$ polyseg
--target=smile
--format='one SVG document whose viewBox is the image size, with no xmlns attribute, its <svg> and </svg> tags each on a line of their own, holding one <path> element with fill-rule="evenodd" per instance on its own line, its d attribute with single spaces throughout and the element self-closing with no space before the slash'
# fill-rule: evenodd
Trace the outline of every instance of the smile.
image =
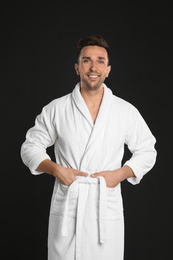
<svg viewBox="0 0 173 260">
<path fill-rule="evenodd" d="M 88 76 L 90 79 L 94 79 L 93 80 L 98 78 L 100 76 L 98 75 L 88 74 Z"/>
</svg>

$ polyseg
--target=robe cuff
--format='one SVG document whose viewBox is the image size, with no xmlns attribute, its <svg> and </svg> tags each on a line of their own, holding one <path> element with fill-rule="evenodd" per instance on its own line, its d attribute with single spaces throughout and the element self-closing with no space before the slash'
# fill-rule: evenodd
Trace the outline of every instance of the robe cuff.
<svg viewBox="0 0 173 260">
<path fill-rule="evenodd" d="M 143 173 L 142 173 L 140 168 L 132 162 L 130 160 L 126 162 L 123 166 L 129 166 L 132 170 L 135 176 L 133 177 L 131 177 L 127 178 L 127 181 L 134 185 L 139 184 L 141 180 L 143 177 Z"/>
<path fill-rule="evenodd" d="M 30 170 L 33 175 L 39 175 L 43 173 L 43 172 L 38 171 L 36 170 L 42 161 L 46 160 L 47 159 L 51 160 L 50 156 L 48 154 L 42 153 L 44 154 L 40 153 L 42 154 L 39 153 L 38 155 L 34 156 L 34 157 L 30 162 L 28 166 Z"/>
</svg>

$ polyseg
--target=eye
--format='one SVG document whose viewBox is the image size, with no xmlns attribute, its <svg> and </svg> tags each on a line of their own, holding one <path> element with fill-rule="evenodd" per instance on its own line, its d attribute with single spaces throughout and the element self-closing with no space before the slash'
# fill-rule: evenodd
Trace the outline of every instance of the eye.
<svg viewBox="0 0 173 260">
<path fill-rule="evenodd" d="M 84 63 L 88 63 L 90 61 L 86 59 L 85 58 Z"/>
<path fill-rule="evenodd" d="M 99 60 L 98 63 L 100 64 L 104 64 L 104 61 L 103 60 Z"/>
</svg>

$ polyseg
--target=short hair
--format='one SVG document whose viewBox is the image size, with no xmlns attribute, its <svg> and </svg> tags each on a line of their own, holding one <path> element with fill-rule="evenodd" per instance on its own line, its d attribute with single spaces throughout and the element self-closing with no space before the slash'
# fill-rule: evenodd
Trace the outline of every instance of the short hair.
<svg viewBox="0 0 173 260">
<path fill-rule="evenodd" d="M 91 36 L 85 37 L 79 40 L 77 46 L 78 52 L 77 61 L 79 64 L 79 58 L 82 48 L 86 47 L 87 46 L 99 46 L 105 48 L 107 52 L 108 58 L 108 65 L 109 63 L 109 47 L 107 43 L 104 38 L 100 35 L 94 35 L 96 36 Z"/>
</svg>

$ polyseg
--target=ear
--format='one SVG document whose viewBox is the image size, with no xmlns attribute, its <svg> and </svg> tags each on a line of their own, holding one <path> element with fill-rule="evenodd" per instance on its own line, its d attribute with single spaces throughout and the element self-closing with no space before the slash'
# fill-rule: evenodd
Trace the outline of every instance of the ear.
<svg viewBox="0 0 173 260">
<path fill-rule="evenodd" d="M 76 62 L 75 64 L 75 70 L 78 76 L 79 74 L 80 76 L 79 70 L 79 66 Z"/>
<path fill-rule="evenodd" d="M 110 64 L 107 68 L 106 73 L 106 77 L 108 77 L 111 70 L 111 66 Z"/>
</svg>

